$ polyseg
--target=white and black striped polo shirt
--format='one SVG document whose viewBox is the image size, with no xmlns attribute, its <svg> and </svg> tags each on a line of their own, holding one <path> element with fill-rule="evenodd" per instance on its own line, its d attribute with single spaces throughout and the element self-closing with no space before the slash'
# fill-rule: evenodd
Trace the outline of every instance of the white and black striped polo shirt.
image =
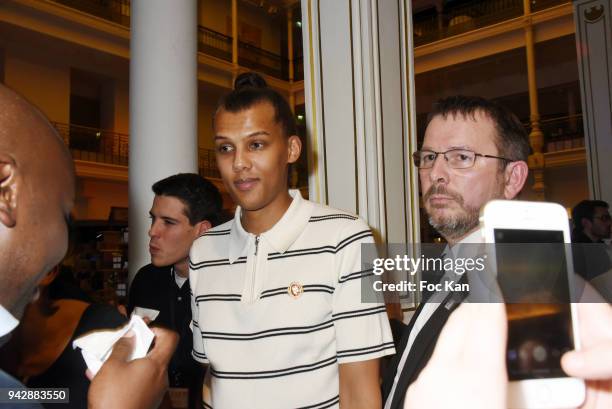
<svg viewBox="0 0 612 409">
<path fill-rule="evenodd" d="M 239 207 L 233 220 L 210 230 L 195 241 L 190 253 L 190 280 L 192 291 L 194 358 L 203 363 L 210 363 L 210 380 L 213 396 L 205 396 L 205 407 L 228 408 L 335 408 L 339 406 L 338 364 L 378 358 L 395 352 L 384 304 L 361 302 L 361 278 L 371 274 L 361 268 L 361 243 L 373 243 L 371 231 L 365 223 L 355 216 L 302 199 L 297 191 L 292 191 L 293 202 L 273 228 L 257 237 L 245 231 L 241 226 Z"/>
</svg>

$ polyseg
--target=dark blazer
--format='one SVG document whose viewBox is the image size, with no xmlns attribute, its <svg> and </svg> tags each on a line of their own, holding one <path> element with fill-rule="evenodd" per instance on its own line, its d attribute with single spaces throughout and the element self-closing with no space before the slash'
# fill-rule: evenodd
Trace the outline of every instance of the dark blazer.
<svg viewBox="0 0 612 409">
<path fill-rule="evenodd" d="M 384 402 L 392 398 L 390 409 L 402 409 L 406 392 L 410 384 L 414 382 L 431 357 L 441 330 L 451 314 L 460 304 L 464 297 L 456 293 L 450 293 L 442 302 L 422 328 L 413 343 L 397 384 L 394 396 L 389 396 L 400 361 L 417 318 L 421 313 L 425 302 L 421 303 L 405 329 L 396 352 L 383 377 L 382 394 Z"/>
</svg>

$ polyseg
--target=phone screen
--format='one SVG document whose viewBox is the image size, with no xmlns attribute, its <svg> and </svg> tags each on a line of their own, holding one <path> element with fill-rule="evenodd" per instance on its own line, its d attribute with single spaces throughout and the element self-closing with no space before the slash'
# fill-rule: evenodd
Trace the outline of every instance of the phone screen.
<svg viewBox="0 0 612 409">
<path fill-rule="evenodd" d="M 506 304 L 508 319 L 507 367 L 510 381 L 534 379 L 568 377 L 561 369 L 560 358 L 565 352 L 574 349 L 569 289 L 567 266 L 563 245 L 545 245 L 549 243 L 564 243 L 562 231 L 494 229 L 495 244 L 522 243 L 515 246 L 496 246 L 497 271 L 500 288 L 505 297 L 512 292 L 515 301 L 517 297 L 517 288 L 520 288 L 520 298 L 526 302 L 512 302 Z M 560 300 L 555 302 L 537 302 L 542 299 L 549 300 Z M 551 257 L 550 251 L 556 252 Z"/>
</svg>

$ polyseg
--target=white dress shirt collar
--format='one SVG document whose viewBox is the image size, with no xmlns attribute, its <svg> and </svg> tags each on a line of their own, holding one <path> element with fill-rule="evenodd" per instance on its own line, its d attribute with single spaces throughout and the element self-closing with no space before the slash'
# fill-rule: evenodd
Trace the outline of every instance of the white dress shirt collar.
<svg viewBox="0 0 612 409">
<path fill-rule="evenodd" d="M 20 322 L 7 310 L 0 304 L 0 338 L 11 332 Z"/>
</svg>

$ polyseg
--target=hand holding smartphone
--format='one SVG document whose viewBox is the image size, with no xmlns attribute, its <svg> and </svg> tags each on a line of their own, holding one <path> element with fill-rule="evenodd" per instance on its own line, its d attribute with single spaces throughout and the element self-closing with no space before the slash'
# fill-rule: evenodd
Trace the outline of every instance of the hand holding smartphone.
<svg viewBox="0 0 612 409">
<path fill-rule="evenodd" d="M 562 243 L 570 243 L 569 223 L 565 209 L 558 204 L 542 202 L 504 201 L 492 201 L 482 210 L 481 219 L 486 243 L 496 243 L 494 254 L 498 282 L 505 299 L 511 299 L 506 306 L 508 321 L 508 342 L 506 359 L 509 379 L 508 396 L 508 407 L 530 409 L 574 408 L 582 404 L 585 397 L 585 386 L 582 380 L 567 376 L 561 368 L 560 359 L 564 352 L 579 348 L 577 317 L 575 305 L 571 301 L 573 270 L 570 249 Z M 547 250 L 556 250 L 554 258 Z"/>
</svg>

